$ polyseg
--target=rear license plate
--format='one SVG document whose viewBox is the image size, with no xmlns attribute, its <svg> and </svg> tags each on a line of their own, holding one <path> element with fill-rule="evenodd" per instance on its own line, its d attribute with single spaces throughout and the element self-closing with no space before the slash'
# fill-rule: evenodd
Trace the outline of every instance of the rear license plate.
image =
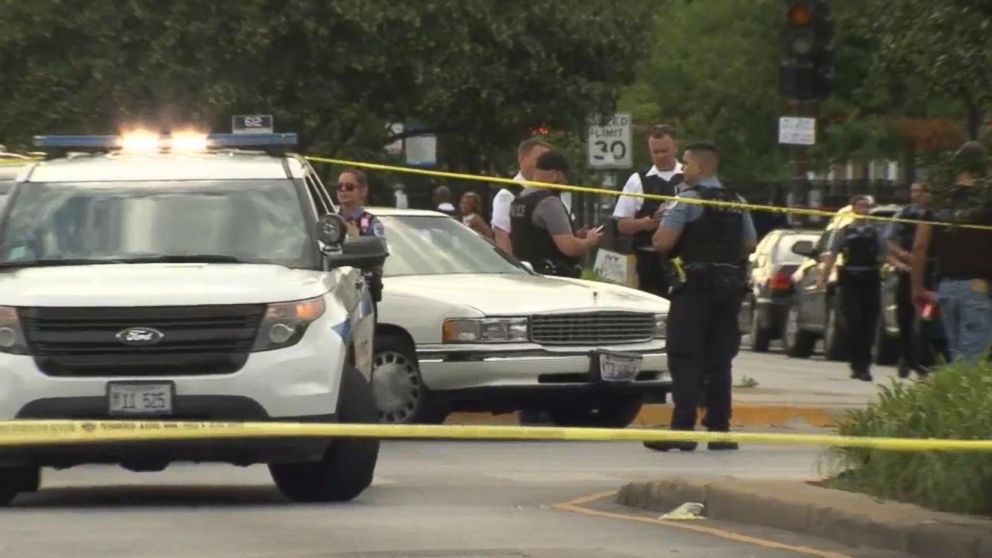
<svg viewBox="0 0 992 558">
<path fill-rule="evenodd" d="M 174 385 L 170 383 L 108 383 L 108 408 L 109 414 L 119 416 L 133 416 L 166 415 L 171 414 L 173 410 Z"/>
<path fill-rule="evenodd" d="M 600 377 L 603 381 L 612 382 L 622 382 L 633 381 L 641 370 L 642 358 L 638 355 L 626 355 L 606 353 L 599 353 L 597 356 L 599 360 L 599 365 Z"/>
</svg>

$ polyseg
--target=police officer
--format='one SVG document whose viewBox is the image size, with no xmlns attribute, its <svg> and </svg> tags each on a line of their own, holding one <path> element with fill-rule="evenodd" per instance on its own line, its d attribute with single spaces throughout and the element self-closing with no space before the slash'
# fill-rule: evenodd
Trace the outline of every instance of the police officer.
<svg viewBox="0 0 992 558">
<path fill-rule="evenodd" d="M 817 289 L 824 289 L 840 252 L 844 254 L 844 266 L 839 270 L 838 283 L 840 290 L 841 312 L 847 336 L 847 345 L 850 356 L 851 378 L 869 382 L 873 379 L 871 374 L 872 350 L 880 309 L 881 287 L 880 264 L 886 252 L 886 247 L 882 236 L 874 225 L 863 217 L 869 214 L 871 203 L 867 196 L 857 195 L 852 198 L 851 205 L 855 217 L 852 223 L 835 230 L 830 238 L 825 265 L 816 283 Z"/>
<path fill-rule="evenodd" d="M 749 213 L 738 208 L 677 202 L 667 205 L 659 227 L 653 237 L 653 245 L 660 252 L 681 259 L 685 283 L 673 286 L 668 321 L 668 364 L 673 377 L 674 409 L 671 426 L 672 430 L 694 430 L 696 423 L 698 406 L 704 389 L 707 409 L 704 424 L 709 431 L 724 432 L 729 430 L 731 414 L 731 364 L 739 349 L 740 337 L 737 318 L 744 295 L 746 258 L 756 245 L 756 233 Z M 705 200 L 715 202 L 743 202 L 743 198 L 724 188 L 718 178 L 719 154 L 712 143 L 695 143 L 685 149 L 683 170 L 686 187 L 678 194 L 679 198 Z M 661 451 L 676 449 L 691 451 L 696 448 L 696 442 L 644 442 L 646 447 Z M 737 443 L 712 442 L 707 445 L 710 450 L 737 450 Z"/>
<path fill-rule="evenodd" d="M 668 299 L 670 264 L 653 248 L 651 239 L 660 222 L 662 201 L 622 195 L 618 200 L 613 214 L 620 234 L 633 235 L 632 243 L 635 253 L 639 289 Z M 632 173 L 623 189 L 624 194 L 646 194 L 674 196 L 677 188 L 683 181 L 682 167 L 677 158 L 677 146 L 674 128 L 666 125 L 660 125 L 653 128 L 647 139 L 653 165 L 647 169 Z"/>
<path fill-rule="evenodd" d="M 941 332 L 937 335 L 927 327 L 930 323 L 918 322 L 911 294 L 911 254 L 917 224 L 913 223 L 893 222 L 888 226 L 885 236 L 887 243 L 890 263 L 895 267 L 897 275 L 896 300 L 900 358 L 898 373 L 901 378 L 907 378 L 913 370 L 922 376 L 928 372 L 927 367 L 936 361 L 936 355 L 942 352 L 943 345 Z M 926 185 L 923 181 L 916 181 L 910 187 L 910 203 L 898 212 L 895 217 L 901 219 L 920 221 L 931 219 L 931 213 L 928 208 L 929 198 Z M 928 257 L 926 279 L 927 288 L 933 288 L 932 282 L 934 258 Z"/>
<path fill-rule="evenodd" d="M 366 211 L 362 201 L 368 198 L 368 182 L 367 177 L 363 171 L 355 169 L 349 169 L 339 175 L 337 186 L 337 193 L 339 204 L 339 213 L 347 223 L 349 236 L 370 236 L 385 239 L 383 224 L 377 217 Z M 381 299 L 383 286 L 382 281 L 382 269 L 376 269 L 365 274 L 374 303 L 378 303 Z"/>
<path fill-rule="evenodd" d="M 510 238 L 511 223 L 510 216 L 510 207 L 516 194 L 507 187 L 502 187 L 493 199 L 492 206 L 491 228 L 497 245 L 507 253 L 512 253 L 512 246 Z M 544 153 L 550 150 L 551 146 L 541 138 L 529 138 L 520 143 L 517 149 L 517 158 L 519 170 L 512 180 L 519 182 L 533 180 L 533 174 L 537 158 Z"/>
<path fill-rule="evenodd" d="M 912 255 L 912 294 L 917 308 L 922 308 L 929 303 L 936 303 L 940 309 L 952 361 L 987 357 L 992 344 L 992 296 L 990 286 L 992 273 L 992 231 L 939 225 L 921 224 L 917 229 Z M 934 213 L 934 223 L 962 224 L 992 226 L 992 189 L 987 172 L 987 156 L 982 145 L 976 142 L 968 142 L 955 154 L 954 162 L 959 172 L 955 186 L 946 199 L 937 204 Z M 937 293 L 928 290 L 925 281 L 927 255 L 932 251 L 936 258 L 937 280 Z"/>
<path fill-rule="evenodd" d="M 582 274 L 578 263 L 579 259 L 600 243 L 602 229 L 574 231 L 571 219 L 564 203 L 554 192 L 548 189 L 526 187 L 510 205 L 511 228 L 510 234 L 513 253 L 519 260 L 529 263 L 537 273 L 577 278 Z M 567 159 L 558 151 L 546 151 L 537 160 L 534 172 L 534 181 L 555 184 L 565 184 L 569 167 Z"/>
</svg>

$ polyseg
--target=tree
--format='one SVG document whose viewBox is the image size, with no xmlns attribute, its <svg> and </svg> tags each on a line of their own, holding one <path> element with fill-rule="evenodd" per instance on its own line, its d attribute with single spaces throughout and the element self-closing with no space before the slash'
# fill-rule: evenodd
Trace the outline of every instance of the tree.
<svg viewBox="0 0 992 558">
<path fill-rule="evenodd" d="M 477 169 L 482 156 L 513 158 L 512 146 L 531 126 L 546 124 L 565 129 L 579 127 L 588 114 L 612 111 L 620 87 L 632 80 L 635 61 L 641 56 L 652 21 L 647 0 L 560 0 L 549 4 L 519 0 L 430 0 L 392 3 L 355 0 L 253 0 L 202 2 L 198 0 L 122 0 L 114 2 L 0 0 L 0 137 L 10 145 L 24 144 L 36 133 L 113 133 L 134 121 L 168 129 L 190 123 L 223 131 L 232 113 L 273 113 L 280 130 L 299 132 L 303 151 L 381 159 L 389 122 L 417 121 L 441 137 L 441 151 L 452 166 Z"/>
</svg>

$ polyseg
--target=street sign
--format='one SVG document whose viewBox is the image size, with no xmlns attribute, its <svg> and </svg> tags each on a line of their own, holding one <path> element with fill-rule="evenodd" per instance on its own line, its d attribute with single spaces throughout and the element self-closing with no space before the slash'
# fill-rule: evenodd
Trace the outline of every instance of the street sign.
<svg viewBox="0 0 992 558">
<path fill-rule="evenodd" d="M 236 115 L 232 117 L 232 133 L 251 134 L 262 134 L 266 133 L 270 134 L 274 132 L 274 119 L 272 115 Z"/>
<path fill-rule="evenodd" d="M 780 117 L 779 124 L 779 143 L 793 145 L 815 145 L 816 141 L 816 118 L 794 117 Z"/>
<path fill-rule="evenodd" d="M 405 139 L 405 147 L 406 163 L 411 166 L 426 167 L 432 167 L 437 165 L 437 139 L 435 135 L 429 134 L 424 135 L 410 136 Z"/>
<path fill-rule="evenodd" d="M 632 167 L 631 115 L 627 113 L 616 113 L 605 126 L 589 125 L 587 142 L 588 152 L 588 167 L 596 169 L 624 169 Z"/>
</svg>

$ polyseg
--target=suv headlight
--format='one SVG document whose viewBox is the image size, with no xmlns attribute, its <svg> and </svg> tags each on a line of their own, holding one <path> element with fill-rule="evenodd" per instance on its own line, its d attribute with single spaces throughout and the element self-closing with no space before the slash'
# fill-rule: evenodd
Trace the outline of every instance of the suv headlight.
<svg viewBox="0 0 992 558">
<path fill-rule="evenodd" d="M 667 314 L 655 314 L 655 338 L 666 338 L 667 334 Z"/>
<path fill-rule="evenodd" d="M 528 341 L 528 318 L 482 318 L 480 319 L 449 319 L 444 321 L 442 338 L 444 343 L 501 343 L 524 342 Z"/>
<path fill-rule="evenodd" d="M 0 352 L 19 354 L 29 354 L 27 345 L 19 319 L 17 309 L 12 307 L 0 307 Z"/>
<path fill-rule="evenodd" d="M 269 304 L 261 324 L 252 351 L 257 352 L 266 351 L 288 347 L 298 342 L 302 337 L 310 323 L 321 317 L 325 311 L 325 304 L 322 296 L 307 300 Z"/>
</svg>

